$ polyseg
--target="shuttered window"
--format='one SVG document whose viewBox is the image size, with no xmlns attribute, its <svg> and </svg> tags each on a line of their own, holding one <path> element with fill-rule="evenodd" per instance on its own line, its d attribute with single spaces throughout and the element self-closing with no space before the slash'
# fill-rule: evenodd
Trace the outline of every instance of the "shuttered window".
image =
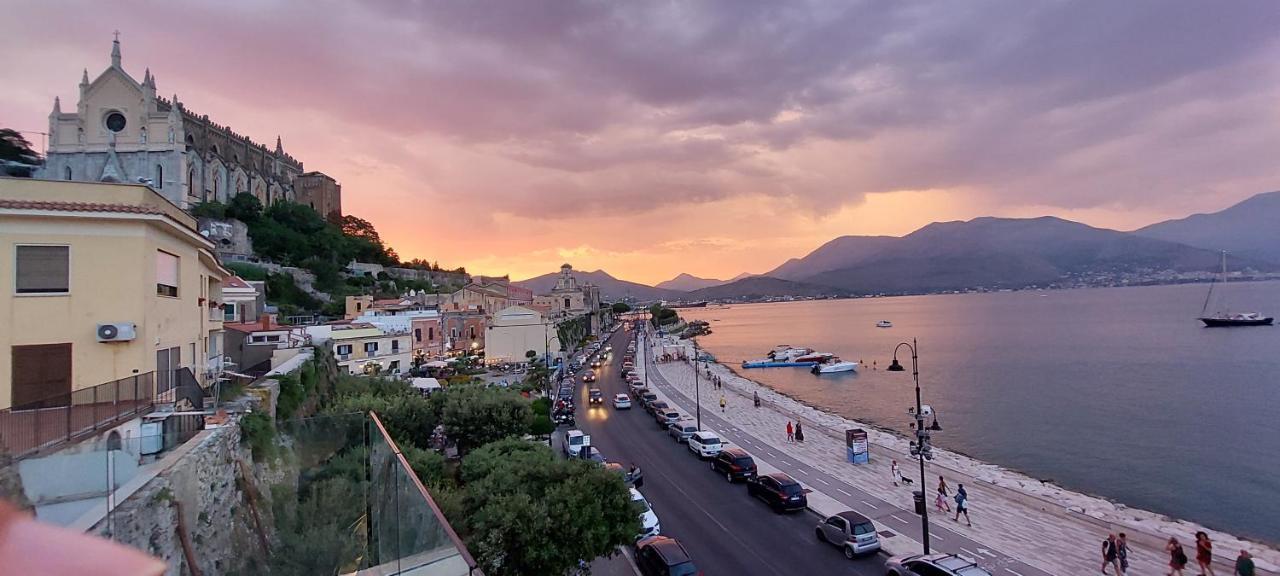
<svg viewBox="0 0 1280 576">
<path fill-rule="evenodd" d="M 157 294 L 162 296 L 177 297 L 178 293 L 180 261 L 178 256 L 162 251 L 157 251 L 156 260 L 156 272 Z"/>
<path fill-rule="evenodd" d="M 15 290 L 20 294 L 56 294 L 69 292 L 69 246 L 31 246 L 16 246 Z"/>
<path fill-rule="evenodd" d="M 39 407 L 63 406 L 69 404 L 70 400 L 72 367 L 71 344 L 15 346 L 11 347 L 12 375 L 11 405 L 15 408 L 33 409 Z"/>
</svg>

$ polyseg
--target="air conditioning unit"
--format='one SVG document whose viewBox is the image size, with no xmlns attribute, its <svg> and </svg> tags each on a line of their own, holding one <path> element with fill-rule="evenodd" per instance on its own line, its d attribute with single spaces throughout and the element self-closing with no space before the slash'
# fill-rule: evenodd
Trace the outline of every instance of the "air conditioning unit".
<svg viewBox="0 0 1280 576">
<path fill-rule="evenodd" d="M 136 325 L 133 323 L 111 323 L 97 325 L 96 333 L 98 342 L 114 342 L 131 341 L 136 338 Z"/>
</svg>

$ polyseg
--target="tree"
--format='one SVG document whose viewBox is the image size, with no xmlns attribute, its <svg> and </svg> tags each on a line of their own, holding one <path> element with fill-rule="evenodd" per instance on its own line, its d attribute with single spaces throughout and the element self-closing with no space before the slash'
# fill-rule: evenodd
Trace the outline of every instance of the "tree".
<svg viewBox="0 0 1280 576">
<path fill-rule="evenodd" d="M 631 306 L 624 302 L 617 302 L 612 305 L 612 310 L 615 314 L 619 314 L 626 313 L 631 311 Z"/>
<path fill-rule="evenodd" d="M 227 206 L 225 211 L 226 217 L 236 219 L 249 224 L 256 222 L 261 216 L 263 212 L 263 207 L 261 201 L 255 196 L 249 193 L 242 192 L 233 197 Z"/>
<path fill-rule="evenodd" d="M 35 167 L 42 163 L 39 153 L 32 149 L 29 141 L 19 132 L 13 129 L 3 128 L 0 132 L 0 168 L 5 169 L 0 173 L 22 177 L 30 177 Z"/>
<path fill-rule="evenodd" d="M 220 202 L 214 200 L 196 204 L 191 210 L 192 215 L 198 218 L 208 218 L 221 219 L 226 218 L 226 214 L 227 206 Z"/>
<path fill-rule="evenodd" d="M 454 386 L 434 394 L 431 399 L 439 408 L 440 421 L 444 424 L 446 435 L 456 443 L 460 454 L 465 454 L 470 450 L 488 443 L 511 437 L 521 437 L 529 431 L 533 418 L 530 403 L 517 392 L 510 390 L 468 385 Z"/>
<path fill-rule="evenodd" d="M 639 519 L 621 476 L 589 461 L 559 459 L 543 444 L 512 439 L 485 445 L 463 459 L 461 476 L 466 487 L 465 520 L 468 548 L 475 554 L 485 573 L 494 576 L 533 574 L 564 574 L 580 560 L 613 554 L 618 546 L 631 543 L 640 530 Z"/>
</svg>

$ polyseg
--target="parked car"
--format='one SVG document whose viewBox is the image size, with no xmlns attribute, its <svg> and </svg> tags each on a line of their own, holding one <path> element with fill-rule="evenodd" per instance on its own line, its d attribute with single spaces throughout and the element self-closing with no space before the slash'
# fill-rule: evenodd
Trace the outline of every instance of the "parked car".
<svg viewBox="0 0 1280 576">
<path fill-rule="evenodd" d="M 591 361 L 590 366 L 592 368 L 600 368 L 602 364 L 600 360 L 598 358 Z"/>
<path fill-rule="evenodd" d="M 591 388 L 588 393 L 589 395 L 589 404 L 593 405 L 598 404 L 603 404 L 604 400 L 602 390 L 598 388 Z"/>
<path fill-rule="evenodd" d="M 874 524 L 870 519 L 854 511 L 845 511 L 831 516 L 819 522 L 815 528 L 816 535 L 819 540 L 841 548 L 846 558 L 852 559 L 860 555 L 874 553 L 880 549 L 880 544 Z"/>
<path fill-rule="evenodd" d="M 722 449 L 722 443 L 719 437 L 713 432 L 702 430 L 693 433 L 687 440 L 688 448 L 701 458 L 709 458 L 718 455 Z"/>
<path fill-rule="evenodd" d="M 619 463 L 613 462 L 607 462 L 605 465 L 606 468 L 619 474 L 623 479 L 625 484 L 634 488 L 641 488 L 643 484 L 643 474 L 641 469 L 637 466 L 633 465 L 628 468 Z"/>
<path fill-rule="evenodd" d="M 607 462 L 598 448 L 587 445 L 589 446 L 582 447 L 577 455 L 580 458 L 593 461 L 604 466 Z"/>
<path fill-rule="evenodd" d="M 636 538 L 641 539 L 658 535 L 661 529 L 659 521 L 651 506 L 647 500 L 638 490 L 634 488 L 630 488 L 631 500 L 639 512 L 642 527 L 642 531 Z"/>
<path fill-rule="evenodd" d="M 734 447 L 725 448 L 711 460 L 711 469 L 718 473 L 724 474 L 727 481 L 732 483 L 736 480 L 748 480 L 756 475 L 757 468 L 752 457 L 744 450 Z"/>
<path fill-rule="evenodd" d="M 632 362 L 624 362 L 622 366 L 623 369 L 628 370 L 634 370 L 634 363 Z"/>
<path fill-rule="evenodd" d="M 684 547 L 675 539 L 659 535 L 640 540 L 636 545 L 636 565 L 643 576 L 701 576 L 701 572 L 692 561 Z"/>
<path fill-rule="evenodd" d="M 698 430 L 696 424 L 687 418 L 671 424 L 668 428 L 669 435 L 678 443 L 682 443 L 687 442 L 690 437 Z"/>
<path fill-rule="evenodd" d="M 928 555 L 917 555 L 899 556 L 891 558 L 885 563 L 888 576 L 915 576 L 919 575 L 938 576 L 991 576 L 990 572 L 980 567 L 972 561 L 953 554 L 932 554 Z"/>
<path fill-rule="evenodd" d="M 765 502 L 776 512 L 803 510 L 807 505 L 806 490 L 795 480 L 785 473 L 777 472 L 770 474 L 757 476 L 747 480 L 748 494 Z"/>
<path fill-rule="evenodd" d="M 566 432 L 566 436 L 562 451 L 569 457 L 577 457 L 583 446 L 589 442 L 589 437 L 580 430 L 573 429 Z"/>
<path fill-rule="evenodd" d="M 646 411 L 655 416 L 660 411 L 668 409 L 669 405 L 665 401 L 657 400 L 655 394 L 655 399 L 645 404 Z"/>
<path fill-rule="evenodd" d="M 615 409 L 620 410 L 627 410 L 631 408 L 631 399 L 625 394 L 620 393 L 615 395 L 613 402 Z"/>
<path fill-rule="evenodd" d="M 590 370 L 585 372 L 582 378 L 583 382 L 596 382 L 597 377 L 594 371 Z"/>
<path fill-rule="evenodd" d="M 678 422 L 682 417 L 681 413 L 670 408 L 659 410 L 655 410 L 654 414 L 656 423 L 659 428 L 665 430 L 672 424 Z"/>
</svg>

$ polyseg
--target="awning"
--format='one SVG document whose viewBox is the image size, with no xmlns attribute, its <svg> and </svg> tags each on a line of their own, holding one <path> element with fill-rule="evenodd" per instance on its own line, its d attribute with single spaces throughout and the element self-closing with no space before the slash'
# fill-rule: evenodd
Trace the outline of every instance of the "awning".
<svg viewBox="0 0 1280 576">
<path fill-rule="evenodd" d="M 432 390 L 441 389 L 442 387 L 438 380 L 435 378 L 413 378 L 411 385 L 412 388 L 420 390 Z"/>
<path fill-rule="evenodd" d="M 448 367 L 449 363 L 444 361 L 438 360 L 433 361 L 425 362 L 424 366 L 431 368 L 444 368 Z"/>
<path fill-rule="evenodd" d="M 227 370 L 224 370 L 223 373 L 234 377 L 250 379 L 254 379 L 256 377 L 245 374 L 231 371 Z"/>
</svg>

